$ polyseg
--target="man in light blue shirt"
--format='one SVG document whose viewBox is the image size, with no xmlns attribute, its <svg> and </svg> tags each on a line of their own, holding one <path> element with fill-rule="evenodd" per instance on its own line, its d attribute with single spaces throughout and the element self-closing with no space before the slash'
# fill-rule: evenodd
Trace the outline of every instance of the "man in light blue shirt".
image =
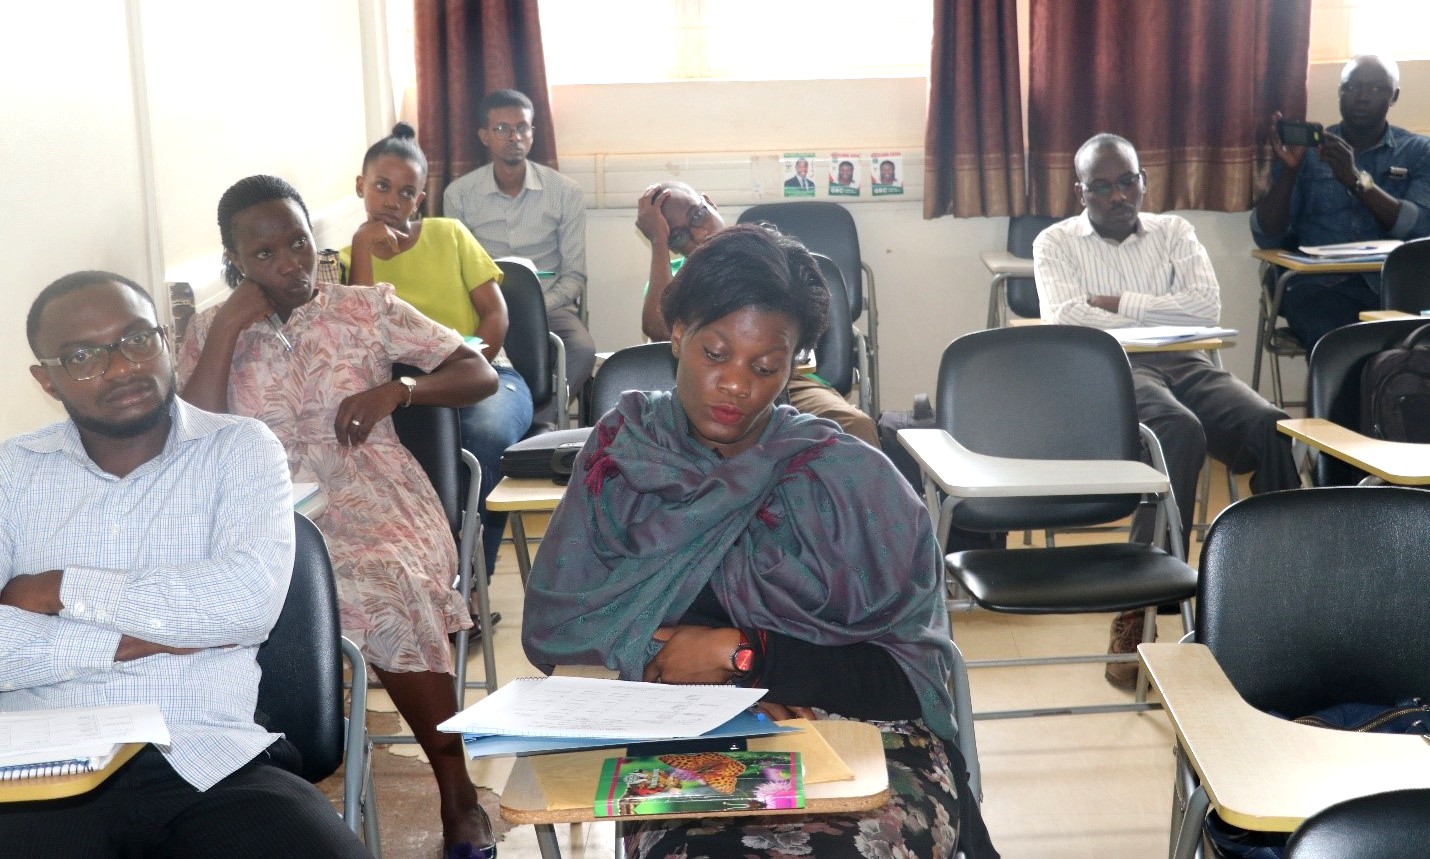
<svg viewBox="0 0 1430 859">
<path fill-rule="evenodd" d="M 155 702 L 162 711 L 173 741 L 163 749 L 148 747 L 94 791 L 72 800 L 0 805 L 0 841 L 8 855 L 84 855 L 367 856 L 367 852 L 316 788 L 274 763 L 294 750 L 254 721 L 259 676 L 256 653 L 277 619 L 287 592 L 294 552 L 290 487 L 285 452 L 271 432 L 256 420 L 204 412 L 177 400 L 172 358 L 150 297 L 134 282 L 107 272 L 81 272 L 63 277 L 40 293 L 29 314 L 27 334 L 39 363 L 30 370 L 42 389 L 61 402 L 71 419 L 0 443 L 0 710 L 21 710 Z"/>
<path fill-rule="evenodd" d="M 585 213 L 582 193 L 577 182 L 527 158 L 534 138 L 533 106 L 529 98 L 516 90 L 496 90 L 480 104 L 478 137 L 491 154 L 492 162 L 452 182 L 443 193 L 444 216 L 461 220 L 493 258 L 512 256 L 528 258 L 540 271 L 552 274 L 542 278 L 548 326 L 565 344 L 569 390 L 578 392 L 593 372 L 595 343 L 579 315 L 579 303 L 586 289 L 585 246 Z M 536 415 L 538 420 L 554 420 L 553 406 Z"/>
<path fill-rule="evenodd" d="M 1430 235 L 1430 139 L 1387 124 L 1387 114 L 1399 96 L 1399 69 L 1392 59 L 1360 55 L 1343 67 L 1338 97 L 1342 122 L 1328 127 L 1318 148 L 1287 145 L 1278 135 L 1279 112 L 1272 116 L 1272 142 L 1276 156 L 1271 187 L 1250 215 L 1252 236 L 1260 248 L 1280 248 L 1289 244 L 1313 246 L 1376 239 L 1408 240 Z M 1329 330 L 1356 322 L 1360 311 L 1380 308 L 1379 273 L 1363 275 L 1300 275 L 1288 281 L 1280 311 L 1308 351 Z"/>
</svg>

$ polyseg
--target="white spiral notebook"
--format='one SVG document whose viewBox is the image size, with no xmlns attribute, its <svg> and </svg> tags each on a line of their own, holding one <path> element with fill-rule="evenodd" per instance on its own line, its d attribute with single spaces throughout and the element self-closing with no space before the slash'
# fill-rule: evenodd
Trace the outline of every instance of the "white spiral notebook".
<svg viewBox="0 0 1430 859">
<path fill-rule="evenodd" d="M 159 708 L 153 704 L 0 712 L 0 781 L 94 772 L 105 768 L 125 744 L 143 742 L 168 745 L 170 737 Z"/>
</svg>

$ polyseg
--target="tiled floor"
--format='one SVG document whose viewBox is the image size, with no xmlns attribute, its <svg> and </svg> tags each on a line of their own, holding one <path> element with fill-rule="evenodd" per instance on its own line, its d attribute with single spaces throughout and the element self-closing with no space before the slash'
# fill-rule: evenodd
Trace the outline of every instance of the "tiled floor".
<svg viewBox="0 0 1430 859">
<path fill-rule="evenodd" d="M 984 780 L 984 813 L 996 845 L 1006 859 L 1092 859 L 1140 859 L 1165 855 L 1171 810 L 1172 735 L 1164 714 L 1155 712 L 977 722 L 977 734 Z M 968 659 L 1049 653 L 1096 652 L 1106 648 L 1110 615 L 1018 618 L 979 611 L 954 617 L 955 638 Z M 377 755 L 377 785 L 384 856 L 390 859 L 435 859 L 440 855 L 435 788 L 424 764 L 381 750 Z M 1103 681 L 1101 664 L 1024 669 L 982 669 L 971 672 L 973 701 L 978 710 L 1037 704 L 1114 702 L 1131 698 Z M 537 673 L 525 659 L 520 646 L 521 592 L 512 549 L 504 547 L 492 587 L 493 606 L 505 616 L 494 637 L 500 680 Z M 556 828 L 566 858 L 575 859 L 612 856 L 611 824 Z M 499 848 L 503 859 L 534 859 L 539 855 L 532 827 L 518 827 L 507 832 Z M 473 781 L 499 792 L 511 768 L 508 760 L 472 762 Z M 1169 641 L 1182 634 L 1177 617 L 1162 616 L 1162 638 Z M 1225 506 L 1225 486 L 1219 472 L 1213 484 L 1212 511 Z M 410 746 L 395 750 L 409 756 L 417 751 Z M 373 715 L 373 724 L 396 717 Z"/>
</svg>

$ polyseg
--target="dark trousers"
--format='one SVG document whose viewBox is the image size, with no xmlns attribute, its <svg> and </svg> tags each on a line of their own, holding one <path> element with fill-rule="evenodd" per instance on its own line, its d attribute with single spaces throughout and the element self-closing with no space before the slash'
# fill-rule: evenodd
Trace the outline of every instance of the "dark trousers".
<svg viewBox="0 0 1430 859">
<path fill-rule="evenodd" d="M 1379 309 L 1381 304 L 1380 296 L 1372 290 L 1363 277 L 1358 275 L 1332 284 L 1309 282 L 1300 283 L 1294 278 L 1288 281 L 1280 307 L 1280 313 L 1308 352 L 1322 336 L 1330 331 L 1359 321 L 1359 312 L 1366 310 Z"/>
<path fill-rule="evenodd" d="M 266 752 L 202 793 L 180 778 L 157 750 L 149 746 L 92 792 L 73 798 L 0 805 L 0 852 L 9 857 L 263 857 L 371 857 L 319 790 L 303 779 L 271 763 Z"/>
<path fill-rule="evenodd" d="M 1252 471 L 1251 488 L 1256 493 L 1300 487 L 1300 481 L 1288 438 L 1277 431 L 1275 422 L 1288 416 L 1231 374 L 1218 368 L 1201 352 L 1142 353 L 1130 356 L 1139 420 L 1153 430 L 1161 443 L 1174 495 L 1180 514 L 1184 544 L 1193 520 L 1198 476 L 1208 454 L 1238 473 Z M 1133 538 L 1146 543 L 1152 537 L 1153 517 L 1142 511 L 1134 520 Z"/>
</svg>

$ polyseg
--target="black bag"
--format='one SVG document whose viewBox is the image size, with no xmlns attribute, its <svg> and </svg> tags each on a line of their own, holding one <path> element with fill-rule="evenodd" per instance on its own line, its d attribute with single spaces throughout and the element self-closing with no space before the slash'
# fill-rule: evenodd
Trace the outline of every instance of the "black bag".
<svg viewBox="0 0 1430 859">
<path fill-rule="evenodd" d="M 1400 344 L 1371 356 L 1364 366 L 1361 381 L 1361 430 L 1364 434 L 1385 440 L 1401 442 L 1430 443 L 1430 323 L 1416 329 Z"/>
<path fill-rule="evenodd" d="M 500 460 L 500 468 L 503 476 L 517 478 L 541 478 L 552 479 L 564 484 L 571 474 L 575 458 L 584 445 L 591 431 L 591 426 L 544 433 L 518 442 L 504 450 Z"/>
</svg>

